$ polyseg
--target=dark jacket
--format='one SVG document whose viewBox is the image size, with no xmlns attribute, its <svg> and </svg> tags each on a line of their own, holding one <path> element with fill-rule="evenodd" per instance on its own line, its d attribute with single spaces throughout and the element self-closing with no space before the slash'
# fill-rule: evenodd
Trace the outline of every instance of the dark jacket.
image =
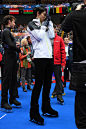
<svg viewBox="0 0 86 129">
<path fill-rule="evenodd" d="M 68 48 L 69 60 L 70 63 L 74 62 L 73 61 L 73 43 L 69 43 Z"/>
<path fill-rule="evenodd" d="M 3 44 L 2 44 L 4 48 L 4 54 L 2 59 L 2 63 L 5 63 L 7 58 L 10 59 L 14 59 L 15 60 L 16 59 L 17 61 L 16 52 L 20 52 L 22 51 L 18 48 L 16 46 L 15 38 L 14 37 L 11 33 L 11 29 L 8 27 L 7 27 L 3 30 L 2 37 Z"/>
<path fill-rule="evenodd" d="M 67 16 L 63 22 L 62 24 L 62 28 L 65 32 L 69 32 L 69 31 L 73 30 L 73 60 L 74 62 L 78 62 L 81 61 L 86 60 L 86 7 L 85 9 L 74 11 L 73 11 L 67 15 Z"/>
<path fill-rule="evenodd" d="M 6 27 L 3 31 L 2 38 L 4 50 L 11 54 L 16 54 L 16 52 L 21 52 L 21 50 L 20 49 L 16 47 L 16 44 L 14 36 L 12 35 L 10 30 L 12 30 L 8 27 Z"/>
</svg>

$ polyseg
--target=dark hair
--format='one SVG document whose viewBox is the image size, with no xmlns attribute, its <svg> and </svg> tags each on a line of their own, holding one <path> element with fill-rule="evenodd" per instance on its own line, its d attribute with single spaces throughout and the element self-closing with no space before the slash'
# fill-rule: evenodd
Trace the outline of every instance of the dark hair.
<svg viewBox="0 0 86 129">
<path fill-rule="evenodd" d="M 26 39 L 28 39 L 26 40 L 30 39 L 30 37 L 29 35 Z"/>
<path fill-rule="evenodd" d="M 6 15 L 3 19 L 4 24 L 7 25 L 8 25 L 8 21 L 9 19 L 12 23 L 13 19 L 16 20 L 16 18 L 14 16 L 10 15 Z"/>
<path fill-rule="evenodd" d="M 64 33 L 63 37 L 63 41 L 65 38 L 69 38 L 68 37 L 67 33 Z"/>
<path fill-rule="evenodd" d="M 35 12 L 35 16 L 37 16 L 37 12 L 39 12 L 39 14 L 40 14 L 45 11 L 46 11 L 47 14 L 47 9 L 43 6 L 40 7 L 37 7 Z"/>
</svg>

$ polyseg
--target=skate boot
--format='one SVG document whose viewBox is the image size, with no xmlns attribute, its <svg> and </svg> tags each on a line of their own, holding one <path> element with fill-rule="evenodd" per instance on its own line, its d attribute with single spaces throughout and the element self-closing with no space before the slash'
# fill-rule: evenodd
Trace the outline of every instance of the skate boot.
<svg viewBox="0 0 86 129">
<path fill-rule="evenodd" d="M 54 95 L 52 94 L 51 98 L 54 98 L 58 96 L 55 94 Z"/>
<path fill-rule="evenodd" d="M 10 99 L 9 102 L 11 106 L 13 104 L 17 107 L 21 107 L 21 103 L 19 102 L 15 99 Z"/>
<path fill-rule="evenodd" d="M 64 105 L 64 101 L 61 94 L 60 94 L 58 95 L 57 96 L 57 100 L 60 104 Z"/>
<path fill-rule="evenodd" d="M 12 112 L 12 107 L 7 103 L 2 103 L 1 101 L 1 111 L 3 111 L 7 113 L 12 113 L 13 111 Z"/>
<path fill-rule="evenodd" d="M 54 117 L 58 117 L 58 112 L 52 109 L 50 105 L 50 100 L 46 102 L 43 102 L 42 105 L 42 111 L 44 116 Z"/>
<path fill-rule="evenodd" d="M 56 91 L 56 85 L 52 94 L 51 98 L 55 98 L 57 96 Z"/>
<path fill-rule="evenodd" d="M 31 85 L 27 85 L 27 89 L 31 90 L 33 89 L 29 86 Z"/>
<path fill-rule="evenodd" d="M 24 88 L 26 87 L 23 87 L 23 92 L 27 92 L 28 91 Z"/>
<path fill-rule="evenodd" d="M 16 98 L 19 98 L 18 92 L 18 88 L 16 88 Z"/>
<path fill-rule="evenodd" d="M 30 109 L 30 121 L 40 125 L 44 125 L 44 119 L 40 116 L 39 111 L 39 107 L 40 106 L 36 105 L 34 107 Z"/>
</svg>

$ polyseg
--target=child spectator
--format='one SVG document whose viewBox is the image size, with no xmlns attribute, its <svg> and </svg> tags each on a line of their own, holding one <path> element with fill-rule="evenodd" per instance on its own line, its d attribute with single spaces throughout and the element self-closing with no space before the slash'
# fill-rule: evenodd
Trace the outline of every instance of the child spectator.
<svg viewBox="0 0 86 129">
<path fill-rule="evenodd" d="M 28 47 L 28 42 L 26 38 L 25 38 L 21 40 L 21 47 L 22 45 L 21 50 L 23 50 L 23 56 L 20 52 L 19 56 L 21 64 L 21 75 L 22 87 L 24 92 L 28 92 L 27 91 L 25 88 L 25 82 L 26 70 L 27 72 L 27 89 L 32 90 L 30 87 L 31 81 L 31 60 L 30 56 L 31 50 L 29 46 Z"/>
</svg>

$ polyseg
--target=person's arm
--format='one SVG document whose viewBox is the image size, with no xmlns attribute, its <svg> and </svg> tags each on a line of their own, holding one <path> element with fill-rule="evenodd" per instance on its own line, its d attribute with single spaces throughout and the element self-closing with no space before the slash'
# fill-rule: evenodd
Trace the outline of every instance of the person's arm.
<svg viewBox="0 0 86 129">
<path fill-rule="evenodd" d="M 47 33 L 48 33 L 50 39 L 53 39 L 55 37 L 53 25 L 52 21 L 49 21 L 48 29 Z"/>
<path fill-rule="evenodd" d="M 6 30 L 5 30 L 3 34 L 4 38 L 6 42 L 6 45 L 8 45 L 9 49 L 19 52 L 21 52 L 21 50 L 14 45 L 16 44 L 13 44 L 11 40 L 10 35 L 11 34 L 10 31 Z"/>
<path fill-rule="evenodd" d="M 31 55 L 31 52 L 27 52 L 27 53 L 28 54 L 24 55 L 20 53 L 19 54 L 19 59 L 22 60 L 28 56 L 30 53 Z M 21 47 L 21 51 L 23 51 L 23 47 Z"/>
<path fill-rule="evenodd" d="M 62 61 L 61 66 L 66 66 L 66 58 L 65 47 L 63 39 L 61 37 L 60 41 L 61 53 Z"/>
<path fill-rule="evenodd" d="M 63 31 L 67 32 L 71 32 L 69 31 L 73 30 L 73 21 L 72 14 L 74 12 L 69 13 L 66 17 L 64 21 L 63 21 L 61 26 Z"/>
<path fill-rule="evenodd" d="M 19 59 L 22 60 L 28 56 L 26 55 L 22 55 L 20 52 L 19 55 Z"/>
</svg>

